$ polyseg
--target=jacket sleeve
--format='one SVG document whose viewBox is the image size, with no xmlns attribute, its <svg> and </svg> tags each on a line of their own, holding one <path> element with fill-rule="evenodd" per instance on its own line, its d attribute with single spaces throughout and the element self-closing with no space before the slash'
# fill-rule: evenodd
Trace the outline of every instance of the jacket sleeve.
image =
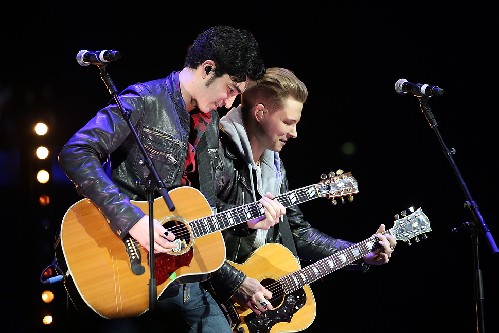
<svg viewBox="0 0 499 333">
<path fill-rule="evenodd" d="M 296 204 L 295 206 L 291 206 L 286 209 L 286 217 L 292 231 L 299 257 L 302 260 L 314 262 L 324 258 L 336 252 L 352 246 L 354 243 L 344 240 L 332 237 L 312 227 L 310 223 L 305 220 L 302 212 Z M 362 259 L 360 259 L 344 268 L 348 270 L 357 270 L 365 272 L 370 266 L 364 263 Z M 283 165 L 281 165 L 283 172 L 283 182 L 281 194 L 289 191 L 289 185 L 285 170 Z"/>
<path fill-rule="evenodd" d="M 109 221 L 112 230 L 118 237 L 123 238 L 138 220 L 145 215 L 137 206 L 131 204 L 129 199 L 113 182 L 103 168 L 103 163 L 108 159 L 109 155 L 121 145 L 130 133 L 129 127 L 116 105 L 112 104 L 98 111 L 97 115 L 71 137 L 61 150 L 58 156 L 58 162 L 65 173 L 75 186 L 78 194 L 91 200 Z M 138 93 L 128 90 L 126 96 L 121 96 L 125 108 L 129 110 L 142 110 L 141 99 L 137 97 Z"/>
<path fill-rule="evenodd" d="M 235 293 L 243 282 L 246 277 L 244 273 L 236 268 L 225 261 L 223 265 L 215 272 L 211 273 L 210 278 L 207 282 L 211 288 L 212 291 L 217 300 L 224 302 L 228 301 Z"/>
</svg>

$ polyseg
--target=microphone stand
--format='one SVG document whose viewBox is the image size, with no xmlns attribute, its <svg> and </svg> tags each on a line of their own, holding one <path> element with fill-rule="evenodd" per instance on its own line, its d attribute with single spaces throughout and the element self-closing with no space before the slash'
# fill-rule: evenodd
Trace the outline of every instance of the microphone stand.
<svg viewBox="0 0 499 333">
<path fill-rule="evenodd" d="M 149 233 L 150 239 L 149 260 L 150 272 L 149 295 L 149 309 L 151 313 L 154 313 L 157 295 L 154 253 L 154 240 L 153 223 L 154 219 L 153 215 L 154 189 L 152 185 L 150 177 L 153 176 L 157 188 L 164 199 L 166 204 L 170 211 L 174 211 L 175 207 L 150 157 L 144 147 L 130 119 L 130 115 L 128 111 L 124 109 L 118 96 L 117 90 L 110 76 L 106 70 L 107 63 L 96 64 L 99 69 L 101 78 L 108 90 L 108 91 L 115 101 L 124 118 L 127 122 L 136 140 L 145 160 L 145 164 L 151 172 L 145 185 L 149 210 Z"/>
<path fill-rule="evenodd" d="M 430 97 L 426 96 L 417 96 L 419 101 L 420 107 L 430 126 L 434 131 L 443 149 L 445 155 L 450 163 L 456 177 L 466 197 L 465 207 L 470 209 L 473 217 L 473 221 L 464 223 L 459 227 L 452 230 L 454 232 L 464 228 L 469 228 L 471 231 L 471 239 L 473 256 L 474 278 L 474 292 L 476 304 L 477 328 L 477 333 L 485 333 L 484 320 L 484 295 L 482 275 L 479 258 L 479 239 L 478 235 L 480 230 L 484 234 L 490 248 L 494 254 L 499 253 L 499 251 L 491 234 L 478 208 L 477 203 L 473 200 L 469 191 L 452 157 L 456 153 L 455 149 L 448 149 L 443 140 L 438 130 L 438 126 L 429 106 L 428 101 Z"/>
</svg>

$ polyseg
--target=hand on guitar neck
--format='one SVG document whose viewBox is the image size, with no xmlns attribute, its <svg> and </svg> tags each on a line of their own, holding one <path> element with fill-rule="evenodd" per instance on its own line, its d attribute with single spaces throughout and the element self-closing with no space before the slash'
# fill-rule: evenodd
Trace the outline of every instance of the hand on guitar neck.
<svg viewBox="0 0 499 333">
<path fill-rule="evenodd" d="M 248 227 L 252 229 L 260 229 L 267 230 L 269 229 L 280 221 L 282 215 L 286 214 L 286 209 L 283 204 L 276 200 L 274 195 L 270 192 L 266 192 L 265 194 L 259 201 L 262 205 L 264 209 L 264 215 L 252 220 L 247 221 Z"/>
</svg>

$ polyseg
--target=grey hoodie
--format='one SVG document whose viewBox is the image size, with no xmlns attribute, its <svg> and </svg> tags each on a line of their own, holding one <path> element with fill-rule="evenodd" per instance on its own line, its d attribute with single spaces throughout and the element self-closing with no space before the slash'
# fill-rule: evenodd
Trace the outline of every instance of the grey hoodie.
<svg viewBox="0 0 499 333">
<path fill-rule="evenodd" d="M 253 160 L 253 155 L 247 133 L 243 123 L 240 105 L 227 112 L 227 114 L 220 119 L 220 123 L 224 130 L 235 144 L 237 147 L 248 167 L 248 170 L 255 170 L 250 175 L 253 200 L 257 201 L 256 188 L 259 195 L 258 197 L 263 196 L 267 191 L 278 196 L 282 180 L 282 175 L 280 167 L 281 164 L 279 154 L 280 153 L 269 150 L 265 150 L 260 160 L 260 167 Z M 264 244 L 267 231 L 258 229 L 255 244 L 256 247 Z"/>
</svg>

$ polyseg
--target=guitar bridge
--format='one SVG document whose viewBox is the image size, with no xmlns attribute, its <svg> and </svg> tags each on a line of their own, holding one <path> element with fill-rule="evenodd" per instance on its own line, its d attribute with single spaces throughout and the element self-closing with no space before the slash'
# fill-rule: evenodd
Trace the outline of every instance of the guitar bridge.
<svg viewBox="0 0 499 333">
<path fill-rule="evenodd" d="M 135 275 L 141 275 L 145 273 L 145 268 L 141 263 L 141 255 L 139 250 L 138 245 L 136 240 L 130 236 L 128 236 L 123 240 L 124 242 L 126 251 L 129 257 L 130 265 L 130 267 L 132 271 Z"/>
</svg>

